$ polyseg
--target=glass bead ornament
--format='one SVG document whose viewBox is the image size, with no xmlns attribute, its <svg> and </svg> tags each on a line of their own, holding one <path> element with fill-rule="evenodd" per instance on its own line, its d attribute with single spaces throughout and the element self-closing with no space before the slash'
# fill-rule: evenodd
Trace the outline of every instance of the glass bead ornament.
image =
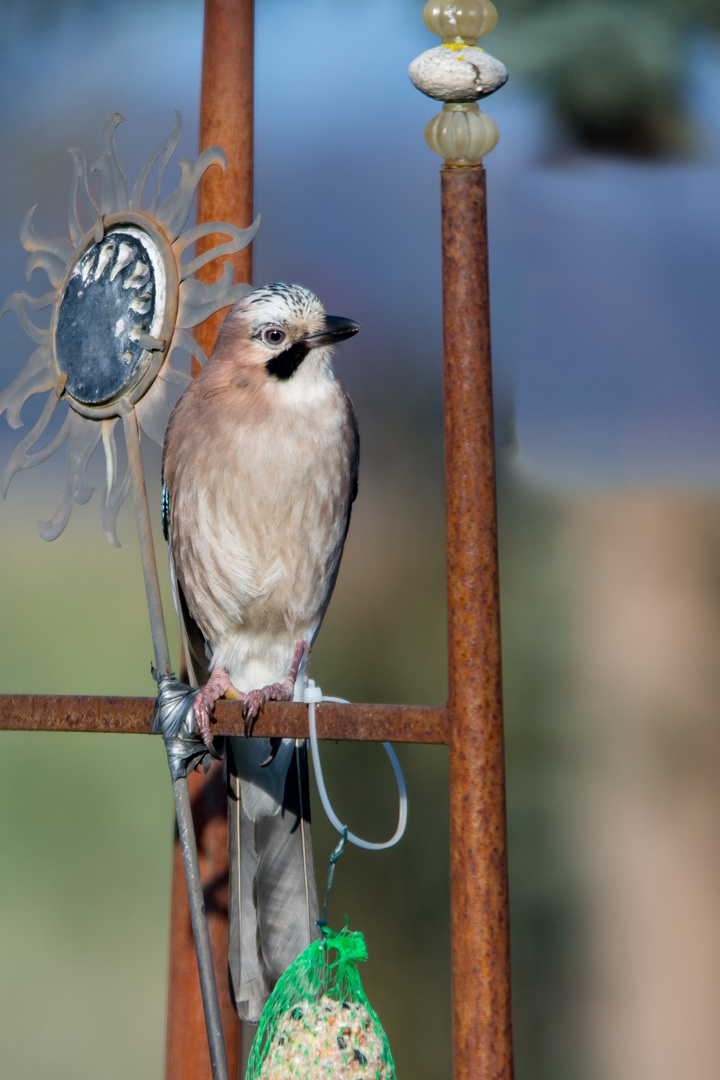
<svg viewBox="0 0 720 1080">
<path fill-rule="evenodd" d="M 432 118 L 426 126 L 425 137 L 429 147 L 444 158 L 447 166 L 477 166 L 498 142 L 499 132 L 495 122 L 477 107 L 476 101 L 493 93 L 507 82 L 508 74 L 504 64 L 476 45 L 477 41 L 495 27 L 498 13 L 490 0 L 469 0 L 465 3 L 450 3 L 439 0 L 428 0 L 423 11 L 423 18 L 428 28 L 442 38 L 442 44 L 424 52 L 409 65 L 409 75 L 414 85 L 428 96 L 444 103 L 443 112 Z"/>
<path fill-rule="evenodd" d="M 499 132 L 497 126 L 490 116 L 479 110 L 477 104 L 465 105 L 446 103 L 442 112 L 433 117 L 428 123 L 425 130 L 425 138 L 428 145 L 433 151 L 455 165 L 469 165 L 480 164 L 484 156 L 494 149 L 499 139 Z"/>
<path fill-rule="evenodd" d="M 423 11 L 423 17 L 425 24 L 431 32 L 442 38 L 444 44 L 457 42 L 475 45 L 479 38 L 487 35 L 495 28 L 497 21 L 497 11 L 491 0 L 470 0 L 464 3 L 446 3 L 436 0 L 428 0 Z"/>
</svg>

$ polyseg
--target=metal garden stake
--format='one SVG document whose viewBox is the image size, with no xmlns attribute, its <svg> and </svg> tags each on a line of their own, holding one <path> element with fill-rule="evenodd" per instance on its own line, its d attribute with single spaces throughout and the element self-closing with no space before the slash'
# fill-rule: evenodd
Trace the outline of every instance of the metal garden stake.
<svg viewBox="0 0 720 1080">
<path fill-rule="evenodd" d="M 509 918 L 497 539 L 485 173 L 482 158 L 494 148 L 500 136 L 493 120 L 478 108 L 476 101 L 501 87 L 507 79 L 506 67 L 475 44 L 494 28 L 498 14 L 490 0 L 474 0 L 461 4 L 429 0 L 423 13 L 427 27 L 442 38 L 442 44 L 423 53 L 410 66 L 410 77 L 420 90 L 443 103 L 443 111 L 430 120 L 424 133 L 430 148 L 445 159 L 441 169 L 448 600 L 448 739 L 450 763 L 452 985 L 454 1080 L 512 1080 L 513 1066 L 510 982 Z"/>
</svg>

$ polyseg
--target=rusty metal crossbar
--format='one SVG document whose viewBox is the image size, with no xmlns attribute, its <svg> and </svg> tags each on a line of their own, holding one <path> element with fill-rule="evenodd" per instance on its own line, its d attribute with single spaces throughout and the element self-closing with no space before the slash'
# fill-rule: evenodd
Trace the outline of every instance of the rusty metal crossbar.
<svg viewBox="0 0 720 1080">
<path fill-rule="evenodd" d="M 22 731 L 61 731 L 129 734 L 149 734 L 155 699 L 136 697 L 25 695 L 0 694 L 0 729 Z M 317 730 L 319 739 L 432 744 L 447 744 L 447 710 L 443 707 L 321 703 L 316 706 Z M 308 737 L 307 707 L 301 703 L 273 702 L 267 704 L 255 723 L 253 735 L 263 737 L 279 736 L 303 739 Z M 213 735 L 242 735 L 245 729 L 239 702 L 219 701 L 214 710 Z"/>
<path fill-rule="evenodd" d="M 495 483 L 484 167 L 477 165 L 442 169 L 443 273 L 449 692 L 447 708 L 323 703 L 317 709 L 318 736 L 323 739 L 441 744 L 449 747 L 453 1038 L 453 1080 L 512 1080 L 509 935 Z M 254 0 L 205 0 L 200 150 L 217 143 L 227 151 L 229 171 L 210 170 L 198 191 L 198 222 L 229 221 L 244 225 L 252 221 Z M 180 854 L 176 843 L 171 920 L 171 949 L 166 1080 L 205 1080 L 210 1070 Z M 153 702 L 145 698 L 0 695 L 0 729 L 149 733 Z M 214 767 L 205 779 L 193 773 L 189 780 L 215 969 L 222 987 L 227 959 L 227 922 L 221 904 L 210 902 L 227 872 L 223 774 Z M 257 722 L 255 734 L 304 738 L 308 733 L 307 709 L 299 703 L 271 703 Z M 230 1076 L 239 1075 L 238 1022 L 227 993 L 220 1000 Z M 238 703 L 220 701 L 216 707 L 217 734 L 241 734 L 243 724 Z M 249 246 L 231 258 L 238 280 L 252 281 Z M 217 316 L 199 328 L 198 339 L 209 354 L 219 323 Z M 208 281 L 215 271 L 208 265 L 198 275 Z"/>
</svg>

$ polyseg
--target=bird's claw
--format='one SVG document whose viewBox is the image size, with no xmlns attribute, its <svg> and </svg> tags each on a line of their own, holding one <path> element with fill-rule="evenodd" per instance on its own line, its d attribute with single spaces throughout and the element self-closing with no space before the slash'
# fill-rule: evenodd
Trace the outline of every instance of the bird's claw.
<svg viewBox="0 0 720 1080">
<path fill-rule="evenodd" d="M 193 711 L 197 730 L 210 755 L 217 760 L 221 760 L 222 756 L 215 747 L 211 730 L 211 723 L 210 712 L 213 708 L 215 699 L 211 694 L 206 693 L 207 687 L 203 687 L 197 694 L 193 702 Z"/>
<path fill-rule="evenodd" d="M 251 691 L 247 694 L 243 703 L 242 708 L 244 723 L 244 731 L 245 737 L 249 737 L 252 733 L 253 728 L 259 714 L 262 710 L 268 698 L 268 694 L 269 686 L 264 688 Z"/>
<path fill-rule="evenodd" d="M 250 736 L 258 716 L 264 707 L 267 701 L 282 701 L 291 699 L 294 692 L 294 682 L 291 686 L 288 680 L 283 683 L 274 683 L 257 690 L 250 691 L 245 697 L 242 707 L 244 722 L 244 733 L 246 737 Z M 277 751 L 275 750 L 270 759 L 262 765 L 269 764 Z"/>
<path fill-rule="evenodd" d="M 243 715 L 246 723 L 250 723 L 254 722 L 265 704 L 268 697 L 268 687 L 251 691 L 246 696 L 242 708 Z"/>
<path fill-rule="evenodd" d="M 260 764 L 260 768 L 265 768 L 271 765 L 274 761 L 276 757 L 283 740 L 279 737 L 270 737 L 270 751 L 268 755 Z"/>
</svg>

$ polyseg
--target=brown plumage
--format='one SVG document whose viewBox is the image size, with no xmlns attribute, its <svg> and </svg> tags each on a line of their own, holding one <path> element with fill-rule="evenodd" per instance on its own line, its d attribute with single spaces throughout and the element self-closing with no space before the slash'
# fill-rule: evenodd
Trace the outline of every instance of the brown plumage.
<svg viewBox="0 0 720 1080">
<path fill-rule="evenodd" d="M 211 675 L 195 706 L 203 737 L 210 740 L 209 715 L 215 700 L 225 692 L 241 697 L 250 724 L 266 698 L 292 697 L 334 586 L 357 484 L 358 438 L 353 406 L 333 374 L 328 347 L 360 329 L 354 323 L 328 316 L 315 296 L 299 286 L 276 285 L 250 292 L 229 312 L 210 360 L 178 401 L 167 428 L 163 461 L 166 519 L 171 565 L 191 676 L 198 685 Z M 232 739 L 228 748 L 231 843 L 231 983 L 240 1015 L 253 1021 L 282 970 L 316 934 L 317 905 L 308 828 L 307 767 L 304 749 L 285 739 L 268 766 L 268 739 Z"/>
</svg>

